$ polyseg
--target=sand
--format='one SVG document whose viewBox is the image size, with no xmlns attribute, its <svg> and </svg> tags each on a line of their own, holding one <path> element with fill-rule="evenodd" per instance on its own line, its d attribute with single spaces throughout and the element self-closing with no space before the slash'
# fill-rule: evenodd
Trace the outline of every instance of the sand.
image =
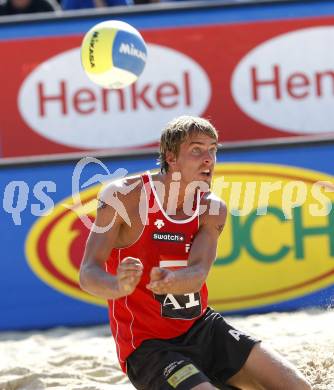
<svg viewBox="0 0 334 390">
<path fill-rule="evenodd" d="M 113 389 L 126 390 L 133 388 L 118 366 L 114 344 L 107 325 L 97 327 L 81 328 L 58 328 L 41 332 L 6 332 L 0 333 L 0 390 L 38 390 L 42 389 L 95 390 Z M 307 310 L 307 312 L 283 313 L 276 313 L 228 318 L 233 325 L 258 337 L 267 342 L 291 361 L 306 375 L 314 386 L 314 390 L 334 390 L 334 311 Z"/>
</svg>

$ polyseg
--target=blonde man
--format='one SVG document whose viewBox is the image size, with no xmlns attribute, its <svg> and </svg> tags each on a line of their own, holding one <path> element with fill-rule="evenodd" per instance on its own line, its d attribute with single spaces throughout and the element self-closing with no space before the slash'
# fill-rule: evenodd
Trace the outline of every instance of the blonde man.
<svg viewBox="0 0 334 390">
<path fill-rule="evenodd" d="M 110 184 L 100 196 L 95 227 L 102 228 L 103 233 L 92 230 L 88 239 L 80 274 L 81 287 L 90 293 L 108 300 L 111 326 L 121 367 L 137 389 L 158 390 L 185 390 L 234 389 L 311 390 L 310 386 L 302 375 L 291 365 L 257 340 L 235 329 L 225 321 L 220 314 L 207 307 L 207 295 L 206 280 L 210 269 L 216 257 L 217 243 L 224 226 L 226 217 L 226 208 L 224 203 L 209 191 L 216 159 L 218 136 L 212 124 L 202 118 L 183 116 L 169 123 L 161 134 L 160 153 L 161 172 L 153 174 L 147 173 Z M 116 198 L 124 207 L 122 213 L 114 207 Z"/>
</svg>

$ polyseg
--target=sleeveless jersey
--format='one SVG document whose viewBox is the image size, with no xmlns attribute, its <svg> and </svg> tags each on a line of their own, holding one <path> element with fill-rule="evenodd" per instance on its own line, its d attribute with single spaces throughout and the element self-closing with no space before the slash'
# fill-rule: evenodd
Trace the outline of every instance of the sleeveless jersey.
<svg viewBox="0 0 334 390">
<path fill-rule="evenodd" d="M 109 258 L 106 263 L 106 271 L 116 276 L 117 267 L 124 258 L 128 256 L 139 258 L 144 266 L 141 280 L 131 295 L 114 300 L 108 300 L 111 331 L 115 340 L 118 358 L 122 369 L 126 373 L 126 359 L 144 340 L 153 338 L 166 339 L 176 337 L 184 333 L 190 328 L 197 318 L 204 314 L 207 307 L 207 286 L 203 285 L 200 292 L 177 295 L 168 294 L 164 295 L 157 295 L 145 287 L 150 282 L 150 272 L 152 267 L 166 267 L 172 269 L 186 266 L 192 241 L 199 228 L 199 218 L 200 192 L 196 193 L 194 203 L 194 211 L 192 216 L 184 220 L 174 220 L 164 211 L 156 193 L 151 176 L 147 173 L 141 176 L 146 195 L 148 209 L 146 217 L 147 219 L 140 236 L 135 243 L 127 247 L 119 249 L 113 249 Z"/>
</svg>

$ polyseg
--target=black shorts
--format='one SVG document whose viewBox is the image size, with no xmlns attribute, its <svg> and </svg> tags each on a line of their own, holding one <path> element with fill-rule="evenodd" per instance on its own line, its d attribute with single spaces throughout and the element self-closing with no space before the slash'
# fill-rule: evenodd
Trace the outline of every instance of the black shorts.
<svg viewBox="0 0 334 390">
<path fill-rule="evenodd" d="M 146 340 L 127 358 L 127 373 L 130 380 L 137 389 L 144 390 L 188 390 L 197 385 L 204 382 L 210 382 L 219 389 L 234 389 L 226 385 L 226 381 L 241 369 L 255 344 L 259 341 L 237 330 L 225 322 L 221 315 L 208 308 L 204 315 L 196 321 L 189 331 L 182 335 L 172 339 L 154 339 Z"/>
</svg>

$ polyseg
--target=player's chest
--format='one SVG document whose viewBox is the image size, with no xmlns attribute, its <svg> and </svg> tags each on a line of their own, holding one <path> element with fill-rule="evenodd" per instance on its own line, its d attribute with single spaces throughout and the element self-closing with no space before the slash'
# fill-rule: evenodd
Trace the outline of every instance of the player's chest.
<svg viewBox="0 0 334 390">
<path fill-rule="evenodd" d="M 135 244 L 135 249 L 141 256 L 144 260 L 153 263 L 152 265 L 159 266 L 167 266 L 176 260 L 182 263 L 183 267 L 187 265 L 185 262 L 188 258 L 192 243 L 198 230 L 198 220 L 184 223 L 176 223 L 169 221 L 163 217 L 158 215 L 150 218 L 143 227 L 140 237 L 137 240 Z"/>
</svg>

